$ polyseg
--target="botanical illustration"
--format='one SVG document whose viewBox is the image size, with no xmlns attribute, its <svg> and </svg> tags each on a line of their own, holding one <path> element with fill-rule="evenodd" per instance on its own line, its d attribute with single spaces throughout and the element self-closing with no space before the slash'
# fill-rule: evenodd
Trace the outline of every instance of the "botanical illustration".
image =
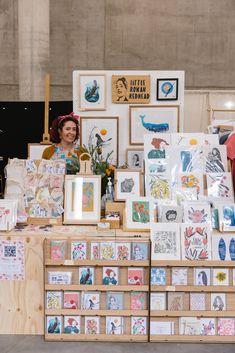
<svg viewBox="0 0 235 353">
<path fill-rule="evenodd" d="M 146 306 L 146 293 L 142 292 L 138 292 L 132 291 L 131 294 L 131 310 L 144 310 Z"/>
<path fill-rule="evenodd" d="M 207 183 L 208 195 L 214 198 L 225 198 L 227 199 L 234 200 L 234 197 L 232 188 L 231 173 L 222 173 L 218 174 L 214 173 L 215 174 L 207 174 Z"/>
<path fill-rule="evenodd" d="M 82 260 L 86 259 L 86 249 L 87 245 L 86 242 L 78 242 L 72 241 L 71 246 L 71 259 L 74 260 Z"/>
<path fill-rule="evenodd" d="M 85 317 L 85 334 L 90 334 L 92 335 L 99 334 L 99 317 Z"/>
<path fill-rule="evenodd" d="M 115 243 L 113 242 L 101 242 L 100 245 L 100 260 L 114 260 L 115 258 Z"/>
<path fill-rule="evenodd" d="M 161 175 L 148 175 L 147 178 L 147 190 L 150 196 L 156 199 L 169 199 L 171 195 L 171 191 L 170 184 L 168 177 L 164 176 L 164 174 L 159 174 Z"/>
<path fill-rule="evenodd" d="M 116 260 L 130 260 L 130 243 L 116 243 Z"/>
<path fill-rule="evenodd" d="M 144 317 L 132 317 L 131 320 L 131 334 L 136 335 L 145 335 L 147 333 L 146 326 L 146 318 Z"/>
<path fill-rule="evenodd" d="M 67 243 L 66 240 L 51 240 L 51 259 L 55 260 L 58 259 L 65 259 L 65 255 L 67 247 Z"/>
<path fill-rule="evenodd" d="M 62 293 L 59 291 L 48 291 L 46 295 L 46 307 L 47 309 L 56 310 L 61 309 L 62 297 Z"/>
<path fill-rule="evenodd" d="M 182 235 L 183 235 L 182 241 L 183 247 L 183 253 L 185 258 L 189 260 L 206 260 L 210 258 L 210 240 L 208 227 L 199 225 L 198 226 L 194 225 L 190 226 L 191 225 L 186 225 L 184 226 Z"/>
<path fill-rule="evenodd" d="M 150 222 L 149 206 L 149 202 L 147 201 L 133 201 L 132 204 L 132 221 L 138 223 L 146 223 Z"/>
</svg>

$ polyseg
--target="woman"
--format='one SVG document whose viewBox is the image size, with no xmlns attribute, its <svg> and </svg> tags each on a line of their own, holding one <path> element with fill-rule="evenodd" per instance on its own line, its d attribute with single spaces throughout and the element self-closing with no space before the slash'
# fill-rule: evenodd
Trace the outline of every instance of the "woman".
<svg viewBox="0 0 235 353">
<path fill-rule="evenodd" d="M 83 151 L 78 149 L 75 144 L 75 141 L 79 138 L 78 116 L 74 115 L 72 112 L 71 114 L 59 117 L 53 121 L 52 126 L 50 130 L 50 135 L 51 139 L 54 144 L 44 150 L 42 157 L 44 159 L 66 159 L 66 166 L 67 174 L 74 174 L 79 171 L 79 156 Z"/>
<path fill-rule="evenodd" d="M 128 101 L 127 94 L 127 81 L 125 77 L 120 77 L 122 78 L 118 78 L 116 82 L 116 87 L 117 101 L 120 102 L 124 101 L 122 102 Z"/>
</svg>

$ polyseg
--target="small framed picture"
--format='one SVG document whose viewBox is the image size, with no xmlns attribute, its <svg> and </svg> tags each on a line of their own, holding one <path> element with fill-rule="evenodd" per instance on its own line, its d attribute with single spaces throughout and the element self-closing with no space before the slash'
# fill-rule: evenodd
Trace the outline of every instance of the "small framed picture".
<svg viewBox="0 0 235 353">
<path fill-rule="evenodd" d="M 114 186 L 115 192 L 115 201 L 125 201 L 128 197 L 133 196 L 141 196 L 142 194 L 142 181 L 141 170 L 123 169 L 115 169 L 115 173 L 114 178 L 115 182 Z"/>
<path fill-rule="evenodd" d="M 80 74 L 79 77 L 79 107 L 81 111 L 106 110 L 106 76 L 103 74 Z"/>
<path fill-rule="evenodd" d="M 124 228 L 123 226 L 124 231 L 149 231 L 150 227 L 150 222 L 154 222 L 155 218 L 156 220 L 155 214 L 155 210 L 154 203 L 153 199 L 145 197 L 131 197 L 126 200 L 126 210 L 124 222 Z"/>
<path fill-rule="evenodd" d="M 128 168 L 133 169 L 143 169 L 144 157 L 144 149 L 142 148 L 129 148 L 127 149 L 126 150 L 126 161 Z"/>
<path fill-rule="evenodd" d="M 178 98 L 178 78 L 172 78 L 166 79 L 162 78 L 164 79 L 157 79 L 157 95 L 156 99 L 160 101 L 161 100 L 177 100 Z"/>
<path fill-rule="evenodd" d="M 99 195 L 101 195 L 101 175 L 67 175 L 65 181 L 65 194 L 64 217 L 64 224 L 92 224 L 96 223 L 100 221 L 100 212 L 101 208 L 100 199 Z"/>
</svg>

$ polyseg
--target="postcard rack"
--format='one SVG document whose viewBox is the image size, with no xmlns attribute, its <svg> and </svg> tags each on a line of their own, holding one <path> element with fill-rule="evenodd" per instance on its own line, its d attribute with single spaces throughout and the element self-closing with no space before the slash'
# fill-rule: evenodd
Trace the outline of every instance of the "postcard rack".
<svg viewBox="0 0 235 353">
<path fill-rule="evenodd" d="M 233 286 L 233 282 L 235 263 L 234 261 L 211 261 L 169 260 L 155 261 L 151 260 L 151 268 L 163 269 L 166 275 L 164 285 L 150 285 L 150 296 L 154 293 L 163 293 L 165 296 L 165 302 L 159 310 L 152 310 L 150 305 L 150 327 L 154 322 L 166 323 L 173 323 L 173 332 L 167 334 L 159 332 L 156 334 L 150 334 L 150 342 L 179 342 L 228 343 L 235 343 L 235 335 L 224 334 L 219 333 L 218 326 L 218 321 L 222 318 L 226 320 L 231 318 L 235 318 L 235 286 Z M 195 285 L 195 269 L 210 269 L 211 273 L 214 268 L 218 270 L 223 268 L 228 270 L 228 285 Z M 185 335 L 183 324 L 184 318 L 193 318 L 204 319 L 205 333 L 193 335 L 188 332 Z M 172 284 L 172 268 L 187 269 L 187 285 L 176 285 Z M 190 297 L 191 293 L 205 293 L 205 307 L 203 311 L 201 306 L 198 310 L 190 308 Z M 212 309 L 213 304 L 211 294 L 213 292 L 214 298 L 221 293 L 226 297 L 226 305 L 225 310 Z M 215 321 L 215 335 L 206 334 L 206 326 L 208 322 L 206 322 L 209 318 Z M 183 296 L 181 303 L 174 301 L 179 305 L 171 305 L 172 302 L 169 296 L 169 294 L 176 298 L 177 294 Z M 212 278 L 210 283 L 213 283 Z"/>
<path fill-rule="evenodd" d="M 148 341 L 148 304 L 149 282 L 149 240 L 145 238 L 114 238 L 110 237 L 102 238 L 97 237 L 93 238 L 89 237 L 66 237 L 57 239 L 45 239 L 44 247 L 45 269 L 45 340 L 50 341 L 103 341 L 144 342 Z M 147 244 L 147 258 L 143 260 L 133 260 L 132 253 L 130 259 L 116 260 L 106 260 L 95 259 L 98 250 L 100 254 L 100 248 L 111 243 L 115 245 L 130 243 L 130 252 L 133 252 L 134 247 L 138 248 L 138 244 Z M 71 284 L 49 284 L 50 273 L 57 272 L 70 272 L 72 276 Z M 75 242 L 86 243 L 86 254 L 84 259 L 74 260 L 73 251 Z M 142 270 L 143 277 L 141 283 L 130 284 L 129 279 L 129 273 L 130 269 L 134 271 Z M 56 248 L 56 241 L 60 242 L 64 240 L 66 245 L 64 249 L 63 259 L 58 259 L 52 254 Z M 78 329 L 75 334 L 64 333 L 69 330 L 67 326 L 68 321 L 68 317 L 73 318 L 79 325 Z M 80 284 L 83 271 L 89 267 L 89 273 L 93 272 L 94 277 L 89 284 Z M 78 293 L 78 300 L 76 308 L 72 309 L 67 306 L 68 298 L 68 294 Z M 114 285 L 112 282 L 108 284 L 104 277 L 111 271 L 116 272 L 118 282 Z M 50 297 L 53 293 L 58 295 L 60 303 L 57 307 L 49 305 Z M 49 330 L 50 320 L 59 322 L 60 328 L 52 333 L 50 328 Z M 93 305 L 95 300 L 97 305 L 92 307 L 87 304 L 92 294 Z M 123 326 L 116 330 L 112 328 L 116 321 L 121 321 L 118 326 Z M 91 327 L 92 323 L 95 327 L 93 331 Z M 106 248 L 107 252 L 111 249 Z M 103 284 L 105 280 L 107 284 Z M 74 331 L 68 333 L 74 333 Z"/>
</svg>

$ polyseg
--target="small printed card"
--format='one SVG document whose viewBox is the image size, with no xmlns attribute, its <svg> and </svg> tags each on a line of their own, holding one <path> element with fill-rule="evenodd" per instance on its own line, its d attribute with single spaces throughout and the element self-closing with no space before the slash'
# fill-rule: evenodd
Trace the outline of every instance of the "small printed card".
<svg viewBox="0 0 235 353">
<path fill-rule="evenodd" d="M 100 243 L 96 242 L 91 242 L 91 260 L 99 260 L 100 250 Z"/>
<path fill-rule="evenodd" d="M 231 336 L 235 335 L 235 319 L 233 318 L 218 318 L 218 328 L 217 326 L 218 335 L 223 336 Z"/>
<path fill-rule="evenodd" d="M 213 271 L 213 285 L 217 285 L 228 286 L 229 284 L 229 269 L 227 268 L 214 268 Z"/>
<path fill-rule="evenodd" d="M 93 285 L 94 283 L 94 268 L 92 267 L 80 267 L 79 270 L 79 284 L 89 285 Z"/>
<path fill-rule="evenodd" d="M 79 292 L 65 291 L 64 294 L 64 309 L 79 309 L 80 307 L 80 294 Z"/>
<path fill-rule="evenodd" d="M 82 297 L 82 309 L 87 310 L 99 310 L 100 308 L 100 293 L 98 292 L 83 292 Z"/>
<path fill-rule="evenodd" d="M 188 281 L 187 279 L 188 273 L 188 268 L 180 267 L 173 267 L 172 270 L 172 274 L 171 272 L 172 278 L 172 285 L 187 285 Z"/>
<path fill-rule="evenodd" d="M 211 260 L 211 235 L 209 227 L 210 226 L 199 223 L 194 223 L 192 224 L 182 224 L 181 231 L 182 257 L 183 260 Z"/>
<path fill-rule="evenodd" d="M 180 317 L 179 322 L 179 329 L 180 335 L 200 335 L 201 327 L 200 322 L 200 318 L 194 317 Z"/>
<path fill-rule="evenodd" d="M 151 321 L 150 324 L 150 334 L 153 335 L 173 335 L 174 333 L 174 322 L 168 321 Z"/>
<path fill-rule="evenodd" d="M 168 292 L 168 310 L 171 311 L 180 311 L 184 310 L 184 292 Z"/>
<path fill-rule="evenodd" d="M 136 317 L 132 316 L 131 319 L 131 334 L 134 335 L 146 335 L 147 333 L 147 318 L 145 317 Z"/>
<path fill-rule="evenodd" d="M 123 332 L 123 318 L 119 316 L 111 317 L 107 316 L 106 319 L 106 334 L 109 335 L 121 335 Z"/>
<path fill-rule="evenodd" d="M 151 267 L 151 285 L 166 285 L 166 268 Z"/>
<path fill-rule="evenodd" d="M 201 286 L 210 286 L 211 278 L 211 269 L 209 268 L 194 268 L 194 285 Z"/>
<path fill-rule="evenodd" d="M 116 243 L 116 260 L 130 260 L 131 252 L 131 247 L 130 243 Z"/>
<path fill-rule="evenodd" d="M 106 295 L 106 306 L 107 310 L 123 310 L 123 301 L 124 293 L 122 292 L 107 292 Z"/>
<path fill-rule="evenodd" d="M 67 271 L 67 272 L 52 271 L 48 271 L 48 283 L 51 284 L 65 284 L 69 285 L 72 284 L 72 272 Z"/>
<path fill-rule="evenodd" d="M 100 260 L 115 260 L 115 243 L 113 242 L 101 242 L 100 245 Z"/>
<path fill-rule="evenodd" d="M 69 334 L 80 334 L 80 316 L 64 316 L 64 333 Z"/>
<path fill-rule="evenodd" d="M 60 291 L 47 291 L 46 296 L 46 308 L 49 309 L 54 310 L 58 310 L 62 308 L 62 292 Z"/>
<path fill-rule="evenodd" d="M 128 284 L 133 285 L 143 285 L 144 283 L 144 269 L 142 268 L 135 268 L 129 267 L 128 270 Z"/>
<path fill-rule="evenodd" d="M 64 260 L 65 258 L 67 246 L 67 241 L 65 240 L 51 240 L 51 259 L 54 260 Z"/>
<path fill-rule="evenodd" d="M 130 308 L 132 310 L 142 310 L 146 309 L 146 305 L 147 303 L 146 298 L 146 294 L 147 293 L 143 292 L 132 291 L 130 297 L 131 295 L 130 301 L 131 299 Z"/>
<path fill-rule="evenodd" d="M 205 302 L 206 300 L 205 293 L 190 293 L 190 310 L 200 311 L 201 310 L 205 310 L 206 302 Z"/>
<path fill-rule="evenodd" d="M 48 316 L 46 317 L 46 321 L 47 333 L 50 334 L 60 334 L 61 332 L 61 316 Z"/>
<path fill-rule="evenodd" d="M 117 267 L 103 267 L 103 273 L 102 284 L 105 285 L 118 285 L 119 283 L 119 268 Z"/>
<path fill-rule="evenodd" d="M 215 318 L 200 318 L 200 335 L 204 336 L 208 336 L 215 335 Z"/>
<path fill-rule="evenodd" d="M 85 334 L 90 335 L 96 335 L 100 333 L 100 317 L 96 316 L 85 316 Z"/>
<path fill-rule="evenodd" d="M 166 293 L 156 292 L 158 293 L 151 293 L 150 298 L 150 310 L 158 310 L 156 311 L 162 310 L 166 310 Z"/>
<path fill-rule="evenodd" d="M 133 242 L 132 244 L 131 255 L 131 259 L 134 260 L 148 260 L 148 245 L 150 245 L 146 242 Z"/>
<path fill-rule="evenodd" d="M 211 293 L 211 310 L 220 311 L 226 310 L 226 294 L 224 293 Z"/>
<path fill-rule="evenodd" d="M 87 243 L 82 241 L 83 242 L 76 241 L 72 241 L 71 244 L 71 259 L 74 260 L 85 260 L 87 257 Z"/>
<path fill-rule="evenodd" d="M 173 223 L 158 223 L 154 224 L 151 224 L 151 230 L 152 252 L 152 260 L 180 260 L 181 258 L 180 249 L 181 251 L 180 244 L 180 231 L 179 224 Z"/>
</svg>

